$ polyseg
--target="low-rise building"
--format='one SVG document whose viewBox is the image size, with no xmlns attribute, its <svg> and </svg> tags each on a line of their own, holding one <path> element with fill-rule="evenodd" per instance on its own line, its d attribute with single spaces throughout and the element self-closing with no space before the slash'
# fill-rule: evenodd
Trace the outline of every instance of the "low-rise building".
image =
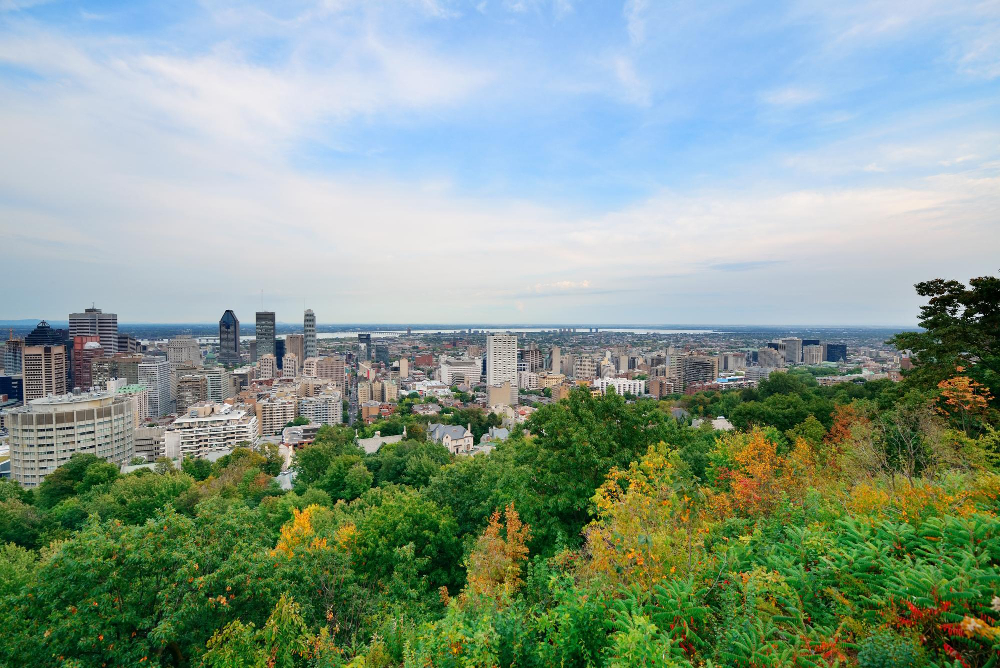
<svg viewBox="0 0 1000 668">
<path fill-rule="evenodd" d="M 298 400 L 298 410 L 299 416 L 307 418 L 313 423 L 334 425 L 343 423 L 343 402 L 341 393 L 337 390 L 329 393 L 308 397 L 303 397 Z"/>
<path fill-rule="evenodd" d="M 471 430 L 471 425 L 465 427 L 458 425 L 446 425 L 438 423 L 428 424 L 427 431 L 428 439 L 445 447 L 453 454 L 470 454 L 474 444 L 474 436 Z"/>
<path fill-rule="evenodd" d="M 644 380 L 634 380 L 626 378 L 608 377 L 595 379 L 591 386 L 599 390 L 601 394 L 607 394 L 608 388 L 613 388 L 618 395 L 623 396 L 627 394 L 638 396 L 645 394 L 646 389 Z"/>
</svg>

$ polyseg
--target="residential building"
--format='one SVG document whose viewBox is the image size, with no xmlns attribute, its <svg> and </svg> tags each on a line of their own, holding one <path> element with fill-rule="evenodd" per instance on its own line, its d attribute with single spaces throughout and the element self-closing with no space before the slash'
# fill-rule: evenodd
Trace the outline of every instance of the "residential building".
<svg viewBox="0 0 1000 668">
<path fill-rule="evenodd" d="M 206 397 L 209 402 L 222 403 L 234 396 L 235 392 L 232 379 L 232 374 L 223 367 L 215 366 L 204 370 L 202 374 L 205 376 L 207 385 L 207 393 Z"/>
<path fill-rule="evenodd" d="M 456 360 L 448 359 L 447 361 L 443 360 L 440 367 L 440 380 L 444 383 L 450 386 L 462 383 L 472 386 L 479 384 L 481 380 L 481 367 L 482 363 L 480 359 L 462 360 Z"/>
<path fill-rule="evenodd" d="M 718 369 L 720 372 L 725 371 L 738 371 L 746 368 L 746 357 L 745 353 L 737 352 L 727 352 L 719 355 Z"/>
<path fill-rule="evenodd" d="M 128 334 L 120 333 L 118 335 L 118 352 L 127 354 L 140 353 L 142 348 L 140 342 L 134 337 Z"/>
<path fill-rule="evenodd" d="M 791 337 L 781 339 L 781 343 L 785 346 L 784 355 L 786 364 L 799 364 L 802 362 L 803 346 L 803 342 L 801 338 Z"/>
<path fill-rule="evenodd" d="M 507 406 L 512 405 L 511 396 L 518 391 L 516 385 L 512 386 L 508 380 L 498 386 L 488 385 L 486 389 L 487 393 L 486 405 L 489 407 L 500 406 Z"/>
<path fill-rule="evenodd" d="M 674 394 L 677 390 L 676 386 L 677 384 L 675 380 L 664 376 L 652 376 L 647 382 L 647 392 L 654 397 L 658 399 L 667 395 Z"/>
<path fill-rule="evenodd" d="M 24 401 L 28 402 L 52 395 L 60 396 L 66 394 L 67 388 L 67 370 L 66 347 L 62 345 L 27 345 L 23 348 L 22 365 L 22 370 Z"/>
<path fill-rule="evenodd" d="M 304 330 L 303 353 L 300 359 L 305 359 L 318 356 L 316 329 L 316 318 L 314 313 L 311 309 L 307 309 L 304 314 Z"/>
<path fill-rule="evenodd" d="M 106 354 L 110 355 L 118 352 L 118 330 L 117 315 L 112 313 L 103 313 L 101 309 L 95 308 L 88 308 L 82 313 L 73 313 L 69 315 L 69 335 L 72 339 L 77 336 L 98 336 Z"/>
<path fill-rule="evenodd" d="M 282 361 L 282 372 L 281 376 L 285 378 L 293 378 L 299 375 L 298 371 L 299 359 L 297 355 L 289 352 L 284 355 Z"/>
<path fill-rule="evenodd" d="M 256 312 L 256 347 L 257 359 L 269 354 L 276 355 L 275 334 L 275 313 L 263 311 L 261 312 Z"/>
<path fill-rule="evenodd" d="M 578 380 L 591 380 L 598 376 L 598 369 L 597 362 L 591 355 L 579 355 L 575 360 L 573 367 L 573 376 Z"/>
<path fill-rule="evenodd" d="M 541 351 L 535 342 L 530 342 L 525 348 L 521 350 L 521 360 L 527 364 L 527 371 L 537 373 L 544 369 L 544 357 Z"/>
<path fill-rule="evenodd" d="M 77 453 L 88 453 L 116 464 L 127 464 L 134 455 L 134 438 L 135 420 L 132 401 L 127 397 L 114 395 L 107 392 L 77 392 L 33 399 L 24 406 L 9 411 L 5 417 L 9 433 L 12 478 L 25 487 L 37 487 L 45 478 Z"/>
<path fill-rule="evenodd" d="M 497 387 L 505 383 L 509 384 L 511 394 L 510 399 L 510 404 L 517 404 L 517 336 L 500 334 L 487 335 L 486 350 L 486 384 L 491 387 Z"/>
<path fill-rule="evenodd" d="M 359 381 L 357 384 L 357 398 L 359 405 L 373 400 L 373 387 L 371 382 L 367 381 Z"/>
<path fill-rule="evenodd" d="M 551 349 L 549 369 L 551 372 L 556 374 L 561 373 L 561 350 L 559 346 L 553 345 Z"/>
<path fill-rule="evenodd" d="M 182 335 L 169 339 L 167 346 L 167 360 L 174 364 L 191 364 L 200 365 L 202 360 L 200 348 L 197 341 L 189 335 Z"/>
<path fill-rule="evenodd" d="M 534 390 L 541 389 L 539 374 L 531 371 L 518 371 L 518 386 L 519 390 Z"/>
<path fill-rule="evenodd" d="M 280 433 L 283 428 L 297 417 L 298 402 L 296 397 L 270 397 L 257 403 L 256 408 L 259 433 L 263 436 L 272 436 Z"/>
<path fill-rule="evenodd" d="M 470 429 L 471 425 L 467 426 L 446 425 L 438 423 L 432 423 L 427 425 L 427 439 L 444 446 L 453 454 L 468 454 L 472 451 L 474 443 L 474 436 Z"/>
<path fill-rule="evenodd" d="M 302 375 L 308 377 L 327 379 L 331 381 L 342 391 L 344 392 L 346 377 L 345 359 L 341 356 L 332 356 L 320 358 L 310 358 L 305 361 Z"/>
<path fill-rule="evenodd" d="M 690 354 L 671 357 L 671 372 L 670 376 L 679 381 L 679 389 L 685 389 L 689 384 L 713 382 L 718 376 L 718 359 L 714 356 Z"/>
<path fill-rule="evenodd" d="M 639 396 L 646 393 L 646 384 L 644 380 L 634 380 L 626 378 L 611 377 L 609 378 L 599 378 L 592 381 L 592 387 L 599 390 L 601 394 L 607 394 L 608 388 L 613 388 L 616 393 L 621 396 L 628 394 Z"/>
<path fill-rule="evenodd" d="M 399 379 L 405 379 L 410 377 L 409 369 L 409 359 L 404 357 L 400 358 L 398 366 L 399 374 Z"/>
<path fill-rule="evenodd" d="M 262 380 L 266 380 L 279 377 L 276 358 L 273 354 L 269 353 L 260 356 L 257 365 L 257 379 Z"/>
<path fill-rule="evenodd" d="M 307 418 L 313 423 L 335 425 L 343 423 L 343 400 L 340 391 L 331 391 L 331 392 L 309 397 L 303 397 L 298 400 L 298 412 L 299 416 Z"/>
<path fill-rule="evenodd" d="M 230 309 L 225 311 L 219 322 L 219 362 L 226 365 L 237 365 L 241 362 L 240 347 L 240 323 L 233 310 Z"/>
<path fill-rule="evenodd" d="M 171 399 L 170 368 L 168 362 L 162 359 L 158 360 L 146 359 L 138 365 L 139 382 L 149 388 L 149 409 L 151 417 L 161 417 L 170 414 L 173 409 Z"/>
<path fill-rule="evenodd" d="M 785 362 L 784 356 L 776 349 L 769 347 L 758 349 L 758 365 L 762 367 L 775 368 L 783 367 Z"/>
<path fill-rule="evenodd" d="M 202 404 L 192 407 L 166 428 L 164 435 L 164 455 L 172 459 L 197 458 L 205 458 L 212 454 L 227 453 L 237 446 L 255 446 L 259 440 L 257 417 L 244 406 L 233 406 L 226 404 Z"/>
<path fill-rule="evenodd" d="M 127 397 L 133 402 L 133 410 L 136 424 L 140 424 L 150 418 L 149 405 L 149 390 L 145 385 L 139 384 L 125 384 L 124 380 L 118 379 L 108 384 L 107 390 L 116 394 Z"/>
</svg>

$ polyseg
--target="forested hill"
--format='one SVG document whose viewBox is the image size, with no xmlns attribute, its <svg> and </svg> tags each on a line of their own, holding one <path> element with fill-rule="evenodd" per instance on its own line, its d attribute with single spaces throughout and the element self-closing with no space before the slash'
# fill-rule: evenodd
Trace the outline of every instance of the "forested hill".
<svg viewBox="0 0 1000 668">
<path fill-rule="evenodd" d="M 689 410 L 709 415 L 724 411 L 738 429 L 723 434 L 670 417 L 676 401 L 630 400 L 580 391 L 531 415 L 526 431 L 484 456 L 455 458 L 414 430 L 410 438 L 365 456 L 350 431 L 324 427 L 315 443 L 298 454 L 296 489 L 283 493 L 272 480 L 281 463 L 272 454 L 238 450 L 217 462 L 187 461 L 180 472 L 167 466 L 126 475 L 93 457 L 76 457 L 32 492 L 0 482 L 0 664 L 72 667 L 110 666 L 625 667 L 744 666 L 989 667 L 1000 661 L 1000 304 L 1000 278 L 986 277 L 970 283 L 931 281 L 917 286 L 928 302 L 920 317 L 923 330 L 897 336 L 896 346 L 911 351 L 915 366 L 903 381 L 820 387 L 809 374 L 776 374 L 755 389 L 685 398 Z"/>
</svg>

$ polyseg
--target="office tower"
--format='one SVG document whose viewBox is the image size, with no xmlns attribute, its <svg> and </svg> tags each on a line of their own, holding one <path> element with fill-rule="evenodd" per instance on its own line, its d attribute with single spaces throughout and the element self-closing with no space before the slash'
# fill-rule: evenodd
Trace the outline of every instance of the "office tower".
<svg viewBox="0 0 1000 668">
<path fill-rule="evenodd" d="M 240 332 L 239 321 L 232 309 L 225 311 L 219 322 L 219 338 L 220 342 L 219 355 L 219 362 L 226 365 L 235 365 L 240 363 Z"/>
<path fill-rule="evenodd" d="M 498 386 L 506 382 L 510 383 L 511 393 L 511 404 L 517 404 L 517 337 L 512 335 L 493 334 L 487 336 L 486 351 L 486 384 L 493 387 Z"/>
<path fill-rule="evenodd" d="M 288 334 L 285 339 L 285 353 L 295 355 L 300 366 L 306 358 L 305 351 L 305 336 L 302 334 Z"/>
<path fill-rule="evenodd" d="M 11 332 L 9 339 L 5 342 L 3 354 L 3 367 L 5 375 L 10 376 L 21 375 L 22 356 L 24 345 L 24 340 L 14 338 Z"/>
<path fill-rule="evenodd" d="M 178 380 L 177 398 L 176 400 L 177 412 L 179 415 L 185 413 L 194 404 L 208 400 L 208 381 L 206 376 L 202 374 L 188 374 L 181 376 Z"/>
<path fill-rule="evenodd" d="M 384 340 L 376 340 L 374 343 L 374 360 L 388 366 L 390 362 L 389 348 L 388 341 Z"/>
<path fill-rule="evenodd" d="M 242 444 L 256 445 L 259 440 L 259 430 L 256 414 L 246 408 L 215 404 L 209 404 L 191 408 L 167 427 L 163 436 L 165 456 L 172 459 L 205 458 L 214 453 L 223 454 Z"/>
<path fill-rule="evenodd" d="M 117 378 L 125 380 L 129 384 L 139 384 L 139 366 L 143 361 L 143 357 L 139 355 L 128 355 L 119 353 L 109 357 L 94 358 L 91 363 L 91 382 L 94 387 L 104 387 L 109 380 Z"/>
<path fill-rule="evenodd" d="M 140 363 L 138 367 L 139 377 L 139 382 L 147 387 L 150 392 L 149 398 L 150 414 L 155 417 L 161 417 L 172 413 L 170 370 L 169 363 L 164 360 L 147 360 Z"/>
<path fill-rule="evenodd" d="M 803 347 L 810 345 L 821 345 L 821 341 L 818 339 L 803 339 L 802 342 Z"/>
<path fill-rule="evenodd" d="M 826 352 L 825 360 L 832 362 L 845 362 L 847 359 L 847 348 L 846 344 L 825 343 Z"/>
<path fill-rule="evenodd" d="M 822 363 L 823 359 L 823 346 L 816 344 L 818 345 L 807 345 L 803 346 L 803 363 L 806 364 L 814 365 Z"/>
<path fill-rule="evenodd" d="M 74 337 L 84 335 L 99 336 L 101 344 L 108 355 L 118 352 L 118 328 L 117 315 L 112 313 L 103 313 L 101 309 L 95 308 L 88 308 L 82 313 L 73 313 L 69 315 L 69 336 Z"/>
<path fill-rule="evenodd" d="M 278 377 L 278 369 L 277 362 L 273 354 L 265 354 L 260 357 L 257 364 L 258 369 L 257 378 L 261 380 L 266 380 L 276 378 Z"/>
<path fill-rule="evenodd" d="M 295 395 L 290 397 L 271 397 L 257 403 L 256 412 L 259 433 L 264 436 L 272 436 L 280 433 L 287 423 L 297 418 L 298 399 Z"/>
<path fill-rule="evenodd" d="M 158 426 L 137 426 L 134 432 L 134 442 L 135 456 L 144 458 L 147 463 L 152 463 L 161 457 L 165 456 L 164 445 L 164 436 L 165 428 Z"/>
<path fill-rule="evenodd" d="M 52 395 L 61 395 L 66 394 L 67 362 L 65 345 L 46 346 L 25 346 L 23 350 L 22 374 L 24 385 L 24 402 Z"/>
<path fill-rule="evenodd" d="M 128 334 L 118 333 L 118 352 L 123 353 L 141 353 L 141 343 L 134 337 Z"/>
<path fill-rule="evenodd" d="M 192 363 L 196 365 L 201 365 L 201 355 L 200 348 L 197 341 L 189 335 L 182 335 L 169 339 L 167 346 L 167 360 L 173 364 Z"/>
<path fill-rule="evenodd" d="M 803 342 L 801 338 L 789 337 L 781 340 L 785 347 L 784 353 L 786 363 L 791 364 L 798 364 L 802 362 L 802 356 Z"/>
<path fill-rule="evenodd" d="M 255 339 L 249 341 L 249 354 L 251 363 L 255 363 L 258 361 L 257 350 L 257 344 Z"/>
<path fill-rule="evenodd" d="M 227 399 L 234 397 L 234 390 L 231 374 L 223 367 L 216 366 L 204 370 L 203 375 L 205 376 L 207 385 L 206 394 L 207 400 L 218 403 L 222 403 Z"/>
<path fill-rule="evenodd" d="M 399 378 L 404 379 L 409 378 L 409 359 L 404 357 L 399 360 Z"/>
<path fill-rule="evenodd" d="M 20 375 L 17 376 L 3 375 L 0 378 L 0 395 L 7 395 L 9 401 L 11 400 L 21 402 L 24 400 L 23 379 Z"/>
<path fill-rule="evenodd" d="M 275 339 L 275 352 L 274 354 L 278 370 L 283 369 L 283 361 L 286 350 L 285 339 Z"/>
<path fill-rule="evenodd" d="M 550 363 L 549 368 L 553 373 L 560 373 L 561 369 L 561 350 L 559 346 L 553 345 L 551 349 Z"/>
<path fill-rule="evenodd" d="M 784 366 L 784 356 L 777 350 L 769 345 L 768 347 L 762 348 L 757 351 L 757 359 L 759 367 L 774 368 L 779 368 Z"/>
<path fill-rule="evenodd" d="M 116 395 L 124 396 L 130 399 L 133 404 L 133 413 L 135 417 L 135 423 L 138 425 L 146 422 L 150 418 L 149 407 L 149 390 L 144 385 L 138 384 L 126 384 L 124 380 L 120 379 L 116 379 L 108 383 L 107 387 L 107 391 Z"/>
<path fill-rule="evenodd" d="M 733 371 L 745 369 L 746 365 L 746 357 L 744 353 L 728 352 L 719 355 L 719 360 L 718 367 L 719 371 Z"/>
<path fill-rule="evenodd" d="M 299 358 L 303 360 L 310 357 L 317 357 L 316 317 L 314 313 L 310 308 L 304 312 L 304 346 L 303 355 Z"/>
<path fill-rule="evenodd" d="M 95 335 L 78 335 L 73 338 L 73 348 L 72 361 L 74 386 L 88 391 L 94 385 L 92 371 L 93 360 L 104 357 L 104 350 L 100 342 L 100 338 Z"/>
<path fill-rule="evenodd" d="M 371 359 L 371 335 L 368 333 L 358 333 L 358 340 L 360 351 L 359 355 L 361 359 L 367 361 Z"/>
<path fill-rule="evenodd" d="M 43 319 L 24 339 L 24 346 L 63 346 L 66 354 L 66 376 L 65 385 L 68 389 L 72 387 L 72 370 L 71 365 L 72 343 L 67 329 L 54 329 Z"/>
<path fill-rule="evenodd" d="M 88 453 L 116 464 L 126 464 L 134 455 L 133 435 L 135 424 L 132 401 L 126 396 L 116 396 L 106 392 L 74 393 L 36 399 L 6 415 L 10 433 L 12 478 L 25 487 L 37 487 L 46 477 L 68 461 L 73 454 Z"/>
<path fill-rule="evenodd" d="M 258 358 L 268 355 L 276 355 L 275 338 L 275 312 L 256 312 L 256 339 L 257 345 L 256 350 Z"/>
</svg>

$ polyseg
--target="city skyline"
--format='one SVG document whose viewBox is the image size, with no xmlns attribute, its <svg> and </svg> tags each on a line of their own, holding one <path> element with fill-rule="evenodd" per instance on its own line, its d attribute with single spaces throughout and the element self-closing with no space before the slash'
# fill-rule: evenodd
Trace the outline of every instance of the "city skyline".
<svg viewBox="0 0 1000 668">
<path fill-rule="evenodd" d="M 803 0 L 752 6 L 730 1 L 706 7 L 629 0 L 623 3 L 533 2 L 292 3 L 278 7 L 239 1 L 231 3 L 131 4 L 14 2 L 0 6 L 0 137 L 6 158 L 0 172 L 0 231 L 9 276 L 32 277 L 24 288 L 5 293 L 3 319 L 69 313 L 96 300 L 133 322 L 216 321 L 222 309 L 296 314 L 312 307 L 321 322 L 686 322 L 911 324 L 920 302 L 911 285 L 930 276 L 978 276 L 996 273 L 1000 245 L 999 10 L 994 2 L 816 3 Z M 140 289 L 121 290 L 126 278 Z"/>
</svg>

